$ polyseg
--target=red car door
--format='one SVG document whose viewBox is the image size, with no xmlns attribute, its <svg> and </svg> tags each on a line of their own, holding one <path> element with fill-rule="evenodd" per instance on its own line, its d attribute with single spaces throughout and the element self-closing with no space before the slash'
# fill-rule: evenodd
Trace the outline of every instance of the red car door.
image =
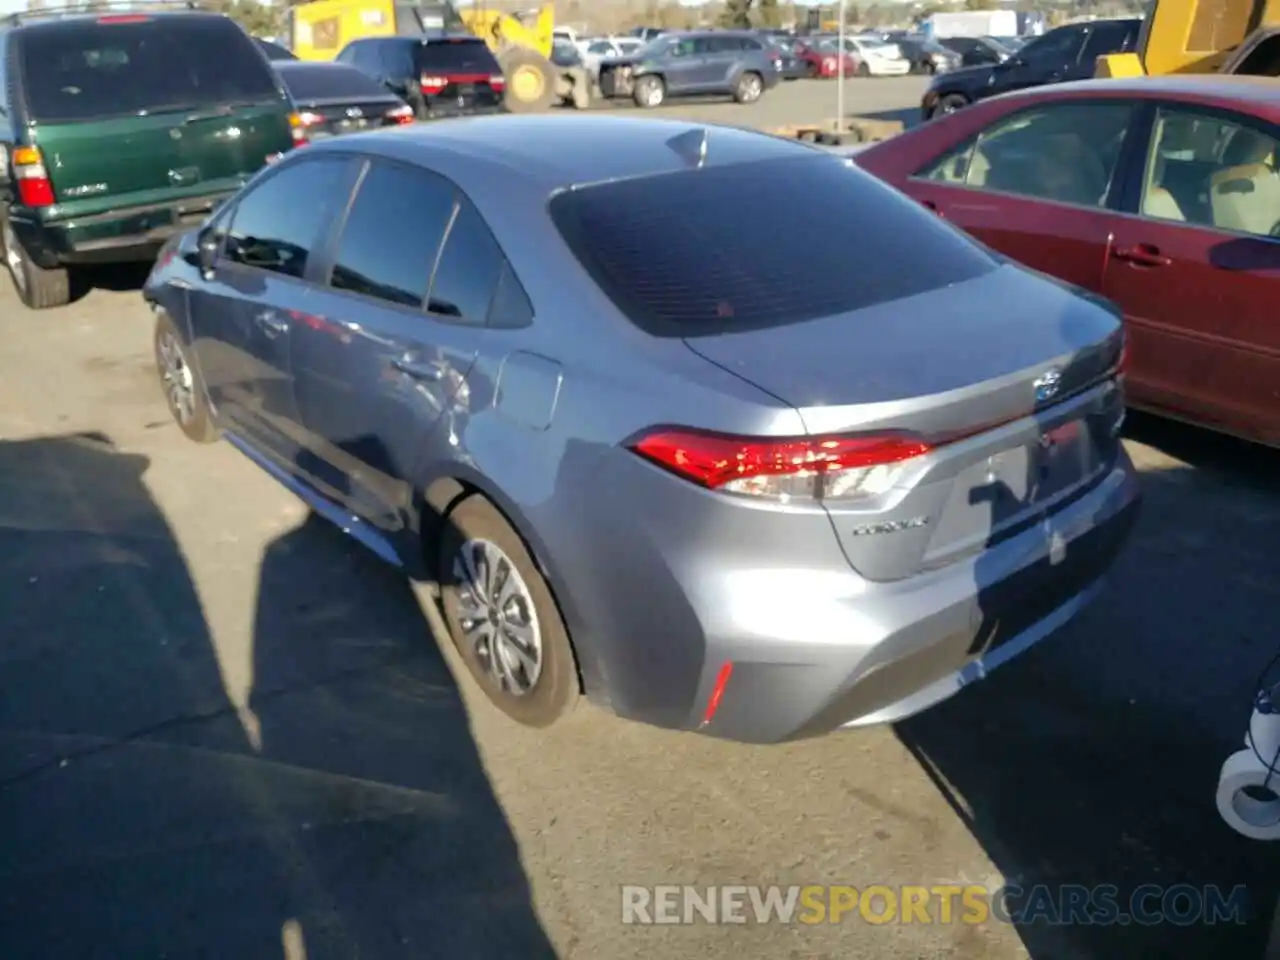
<svg viewBox="0 0 1280 960">
<path fill-rule="evenodd" d="M 1134 403 L 1254 439 L 1280 443 L 1280 324 L 1274 304 L 1280 296 L 1280 240 L 1272 236 L 1280 222 L 1280 175 L 1274 171 L 1280 149 L 1280 132 L 1242 117 L 1198 112 L 1194 108 L 1160 107 L 1152 124 L 1151 149 L 1143 169 L 1136 216 L 1118 217 L 1102 292 L 1124 308 L 1130 336 L 1129 396 Z"/>
<path fill-rule="evenodd" d="M 1059 101 L 1035 106 L 996 118 L 970 139 L 928 164 L 916 175 L 899 179 L 894 185 L 995 250 L 1037 270 L 1100 293 L 1114 213 L 1106 206 L 1112 175 L 1133 108 L 1122 101 Z"/>
</svg>

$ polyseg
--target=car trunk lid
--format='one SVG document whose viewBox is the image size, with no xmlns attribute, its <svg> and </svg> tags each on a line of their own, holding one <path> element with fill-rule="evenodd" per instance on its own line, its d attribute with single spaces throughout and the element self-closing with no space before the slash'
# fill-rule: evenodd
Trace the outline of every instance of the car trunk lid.
<svg viewBox="0 0 1280 960">
<path fill-rule="evenodd" d="M 1025 528 L 1091 486 L 1115 461 L 1123 403 L 1115 376 L 1124 336 L 1115 314 L 1068 289 L 1013 266 L 1005 266 L 975 279 L 807 323 L 685 339 L 691 350 L 796 408 L 811 435 L 909 434 L 926 442 L 931 450 L 897 470 L 893 487 L 869 501 L 824 500 L 836 533 L 853 567 L 871 580 L 893 580 L 951 563 Z"/>
</svg>

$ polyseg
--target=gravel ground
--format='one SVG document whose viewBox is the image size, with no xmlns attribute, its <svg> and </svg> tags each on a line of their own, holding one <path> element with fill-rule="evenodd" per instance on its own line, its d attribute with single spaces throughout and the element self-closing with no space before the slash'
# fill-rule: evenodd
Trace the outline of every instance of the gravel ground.
<svg viewBox="0 0 1280 960">
<path fill-rule="evenodd" d="M 151 368 L 149 318 L 126 271 L 113 271 L 83 300 L 62 310 L 29 314 L 0 286 L 0 752 L 0 957 L 17 958 L 574 958 L 683 957 L 840 958 L 1248 958 L 1260 955 L 1280 873 L 1265 847 L 1239 839 L 1220 823 L 1212 803 L 1219 763 L 1240 745 L 1256 675 L 1277 646 L 1275 544 L 1280 537 L 1277 455 L 1173 425 L 1134 417 L 1128 444 L 1145 475 L 1146 511 L 1106 593 L 1078 622 L 1016 664 L 907 724 L 772 748 L 745 747 L 628 724 L 587 708 L 548 733 L 518 730 L 475 698 L 431 640 L 436 617 L 391 570 L 306 514 L 299 503 L 226 445 L 194 447 L 169 423 Z M 909 924 L 632 926 L 621 923 L 620 884 L 929 884 L 964 881 L 994 883 L 1248 885 L 1253 922 L 1222 927 Z M 786 85 L 755 108 L 697 104 L 674 112 L 765 125 L 826 117 L 830 83 Z M 850 81 L 852 111 L 908 110 L 918 101 L 919 81 Z M 782 115 L 795 102 L 810 115 Z"/>
</svg>

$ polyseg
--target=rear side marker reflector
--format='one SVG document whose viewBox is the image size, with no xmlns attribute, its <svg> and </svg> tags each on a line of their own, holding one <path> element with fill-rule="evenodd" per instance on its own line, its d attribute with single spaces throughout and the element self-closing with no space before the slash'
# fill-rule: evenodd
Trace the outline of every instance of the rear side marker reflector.
<svg viewBox="0 0 1280 960">
<path fill-rule="evenodd" d="M 725 690 L 732 675 L 734 665 L 732 661 L 727 661 L 722 666 L 719 671 L 712 691 L 708 699 L 701 724 L 704 727 L 710 724 L 720 706 Z"/>
<path fill-rule="evenodd" d="M 902 435 L 846 436 L 784 438 L 744 438 L 680 429 L 661 429 L 645 435 L 629 446 L 634 452 L 678 476 L 708 489 L 786 502 L 865 499 L 883 494 L 899 480 L 908 462 L 929 452 L 932 447 L 918 438 Z"/>
</svg>

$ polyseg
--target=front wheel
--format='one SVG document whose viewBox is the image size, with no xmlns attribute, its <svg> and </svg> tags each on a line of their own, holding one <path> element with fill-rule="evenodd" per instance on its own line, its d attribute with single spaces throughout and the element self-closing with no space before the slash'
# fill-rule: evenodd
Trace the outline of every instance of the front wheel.
<svg viewBox="0 0 1280 960">
<path fill-rule="evenodd" d="M 869 78 L 871 75 L 871 71 L 869 65 L 864 62 L 858 65 L 857 72 L 857 76 L 861 78 Z"/>
<path fill-rule="evenodd" d="M 665 84 L 659 76 L 646 75 L 639 78 L 635 83 L 633 96 L 637 106 L 650 109 L 661 106 L 665 99 Z"/>
<path fill-rule="evenodd" d="M 154 349 L 157 368 L 170 413 L 179 428 L 187 438 L 199 443 L 210 443 L 218 439 L 220 433 L 214 425 L 202 385 L 189 359 L 186 346 L 176 324 L 166 312 L 160 310 L 156 315 L 156 325 L 154 333 Z"/>
<path fill-rule="evenodd" d="M 931 118 L 943 116 L 956 112 L 968 105 L 968 100 L 962 94 L 949 94 L 941 97 L 935 105 L 931 114 Z"/>
<path fill-rule="evenodd" d="M 569 713 L 578 702 L 580 692 L 577 667 L 569 637 L 549 587 L 520 536 L 486 497 L 473 493 L 448 514 L 440 544 L 439 577 L 444 617 L 451 639 L 475 680 L 494 705 L 521 725 L 545 728 Z"/>
<path fill-rule="evenodd" d="M 734 91 L 734 99 L 741 104 L 749 104 L 758 101 L 764 92 L 764 84 L 763 79 L 759 74 L 752 72 L 744 72 L 737 82 Z"/>
</svg>

